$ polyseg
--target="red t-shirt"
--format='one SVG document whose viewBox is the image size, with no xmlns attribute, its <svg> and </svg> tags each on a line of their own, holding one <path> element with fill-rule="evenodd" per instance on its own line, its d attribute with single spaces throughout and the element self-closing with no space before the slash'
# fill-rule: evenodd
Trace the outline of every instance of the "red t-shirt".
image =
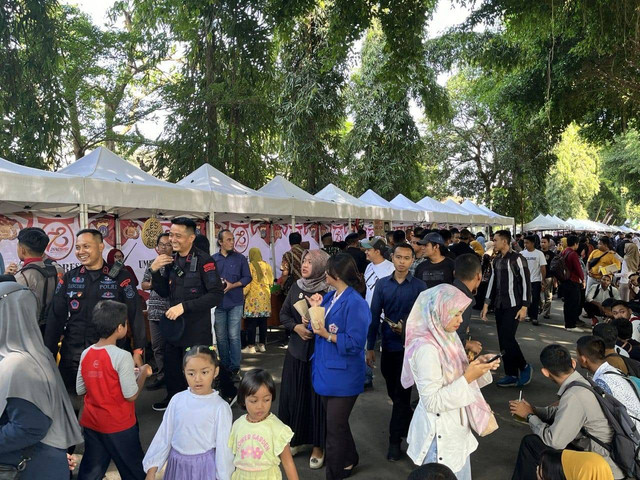
<svg viewBox="0 0 640 480">
<path fill-rule="evenodd" d="M 86 394 L 84 401 L 85 405 L 80 421 L 81 426 L 103 433 L 115 433 L 126 430 L 134 426 L 136 422 L 135 404 L 126 400 L 136 394 L 138 389 L 134 372 L 134 364 L 131 354 L 113 345 L 102 347 L 91 346 L 82 353 L 76 384 L 76 390 L 79 395 Z"/>
</svg>

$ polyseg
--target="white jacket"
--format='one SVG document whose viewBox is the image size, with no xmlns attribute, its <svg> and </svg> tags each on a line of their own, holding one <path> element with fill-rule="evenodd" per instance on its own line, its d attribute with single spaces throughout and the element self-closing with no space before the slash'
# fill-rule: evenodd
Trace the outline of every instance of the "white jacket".
<svg viewBox="0 0 640 480">
<path fill-rule="evenodd" d="M 409 363 L 420 398 L 411 422 L 407 438 L 408 446 L 407 455 L 418 465 L 422 465 L 435 435 L 437 444 L 438 462 L 446 465 L 454 472 L 460 471 L 471 453 L 477 449 L 478 443 L 473 434 L 469 424 L 465 407 L 474 401 L 473 391 L 464 376 L 446 385 L 437 349 L 430 345 L 425 345 L 416 350 Z M 492 374 L 488 372 L 478 380 L 478 385 L 482 387 L 492 382 Z"/>
</svg>

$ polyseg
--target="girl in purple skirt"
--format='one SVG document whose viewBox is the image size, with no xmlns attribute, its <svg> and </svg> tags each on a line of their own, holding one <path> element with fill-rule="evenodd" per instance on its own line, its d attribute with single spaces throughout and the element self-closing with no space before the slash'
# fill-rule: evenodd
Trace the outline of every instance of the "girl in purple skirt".
<svg viewBox="0 0 640 480">
<path fill-rule="evenodd" d="M 188 349 L 184 357 L 183 368 L 189 388 L 175 395 L 169 403 L 161 424 L 143 460 L 143 466 L 146 473 L 146 480 L 155 480 L 157 471 L 166 463 L 165 480 L 230 480 L 234 468 L 232 452 L 227 445 L 232 425 L 232 414 L 230 406 L 213 389 L 213 383 L 219 371 L 217 355 L 213 347 L 199 345 Z"/>
</svg>

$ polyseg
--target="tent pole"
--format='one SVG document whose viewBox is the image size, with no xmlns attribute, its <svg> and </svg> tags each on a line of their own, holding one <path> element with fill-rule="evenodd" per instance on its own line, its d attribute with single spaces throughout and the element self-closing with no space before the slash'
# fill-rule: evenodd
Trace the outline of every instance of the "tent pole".
<svg viewBox="0 0 640 480">
<path fill-rule="evenodd" d="M 83 229 L 88 228 L 88 205 L 86 204 L 80 204 L 80 216 L 79 220 L 80 224 L 80 228 Z"/>
<path fill-rule="evenodd" d="M 272 220 L 270 223 L 270 238 L 271 262 L 272 266 L 274 275 L 274 279 L 278 277 L 278 272 L 276 266 L 275 248 L 275 244 L 274 225 Z"/>
<path fill-rule="evenodd" d="M 215 214 L 212 210 L 211 212 L 209 212 L 207 227 L 207 236 L 209 240 L 210 244 L 210 255 L 215 253 L 216 238 L 215 227 Z"/>
<path fill-rule="evenodd" d="M 114 214 L 115 232 L 115 245 L 117 249 L 121 249 L 121 225 L 120 218 L 117 212 Z"/>
<path fill-rule="evenodd" d="M 351 217 L 349 217 L 348 222 L 348 232 L 351 233 L 352 229 L 352 221 Z"/>
<path fill-rule="evenodd" d="M 292 215 L 291 218 L 291 223 L 292 233 L 296 231 L 296 219 L 295 215 Z"/>
</svg>

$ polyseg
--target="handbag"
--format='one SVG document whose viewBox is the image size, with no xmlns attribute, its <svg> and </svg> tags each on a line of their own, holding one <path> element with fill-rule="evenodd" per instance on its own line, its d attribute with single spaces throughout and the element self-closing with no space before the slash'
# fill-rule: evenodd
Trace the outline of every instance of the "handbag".
<svg viewBox="0 0 640 480">
<path fill-rule="evenodd" d="M 21 460 L 17 466 L 8 465 L 4 464 L 0 464 L 0 480 L 18 480 L 21 474 L 26 468 L 27 464 L 31 459 L 30 455 L 33 448 L 32 446 L 22 450 Z"/>
</svg>

